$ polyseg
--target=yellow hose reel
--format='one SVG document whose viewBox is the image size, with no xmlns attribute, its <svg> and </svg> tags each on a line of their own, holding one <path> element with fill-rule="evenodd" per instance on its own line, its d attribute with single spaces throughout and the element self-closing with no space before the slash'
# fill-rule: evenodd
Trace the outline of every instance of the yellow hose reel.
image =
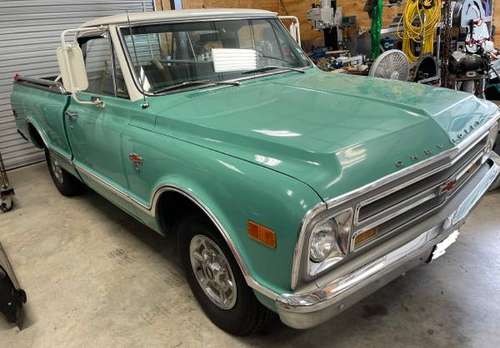
<svg viewBox="0 0 500 348">
<path fill-rule="evenodd" d="M 403 25 L 403 31 L 402 36 L 404 52 L 412 63 L 418 60 L 419 56 L 433 54 L 435 37 L 437 28 L 441 20 L 441 16 L 442 0 L 407 0 L 401 20 Z M 420 46 L 420 53 L 415 52 L 415 46 Z"/>
</svg>

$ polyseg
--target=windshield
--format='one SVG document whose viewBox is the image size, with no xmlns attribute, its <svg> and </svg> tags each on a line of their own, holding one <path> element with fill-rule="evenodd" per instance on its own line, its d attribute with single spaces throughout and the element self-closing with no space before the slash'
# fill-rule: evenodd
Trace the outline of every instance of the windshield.
<svg viewBox="0 0 500 348">
<path fill-rule="evenodd" d="M 279 71 L 286 68 L 301 68 L 311 65 L 304 53 L 277 19 L 242 19 L 238 20 L 211 21 L 147 25 L 121 28 L 121 33 L 138 81 L 144 92 L 157 93 L 169 90 L 169 87 L 185 86 L 190 88 L 203 86 L 203 84 L 184 83 L 203 81 L 212 82 L 232 80 L 274 70 Z"/>
</svg>

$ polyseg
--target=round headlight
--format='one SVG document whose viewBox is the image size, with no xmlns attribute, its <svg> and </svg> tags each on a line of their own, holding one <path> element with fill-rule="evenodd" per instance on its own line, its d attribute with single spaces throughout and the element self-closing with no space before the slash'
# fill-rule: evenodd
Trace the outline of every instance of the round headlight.
<svg viewBox="0 0 500 348">
<path fill-rule="evenodd" d="M 337 226 L 336 222 L 333 220 L 328 220 L 315 226 L 311 234 L 310 241 L 310 253 L 309 253 L 311 261 L 318 263 L 324 261 L 337 246 L 336 240 Z"/>
</svg>

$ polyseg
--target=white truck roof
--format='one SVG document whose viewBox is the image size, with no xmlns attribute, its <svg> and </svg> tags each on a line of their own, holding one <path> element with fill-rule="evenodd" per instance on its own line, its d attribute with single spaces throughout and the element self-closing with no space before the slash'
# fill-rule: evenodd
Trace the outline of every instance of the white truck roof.
<svg viewBox="0 0 500 348">
<path fill-rule="evenodd" d="M 134 13 L 124 14 L 117 15 L 98 18 L 84 23 L 81 27 L 94 27 L 104 25 L 127 24 L 129 18 L 133 24 L 148 22 L 162 22 L 178 20 L 203 19 L 222 18 L 239 18 L 272 17 L 277 15 L 276 13 L 264 10 L 250 9 L 243 9 L 239 8 L 235 9 L 226 8 L 222 9 L 198 9 L 176 10 L 161 11 Z"/>
</svg>

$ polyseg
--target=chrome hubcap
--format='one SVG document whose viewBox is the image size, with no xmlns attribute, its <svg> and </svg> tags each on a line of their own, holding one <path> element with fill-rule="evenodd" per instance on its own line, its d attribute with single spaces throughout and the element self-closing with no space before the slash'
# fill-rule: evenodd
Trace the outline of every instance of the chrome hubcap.
<svg viewBox="0 0 500 348">
<path fill-rule="evenodd" d="M 200 286 L 211 301 L 220 308 L 227 310 L 233 308 L 236 302 L 237 294 L 237 290 L 236 285 L 232 271 L 228 261 L 217 244 L 209 238 L 203 235 L 197 235 L 191 240 L 190 247 L 190 259 L 193 271 Z"/>
<path fill-rule="evenodd" d="M 51 165 L 53 173 L 57 180 L 58 181 L 61 183 L 63 183 L 63 174 L 62 169 L 59 164 L 57 160 L 53 159 L 51 159 Z"/>
</svg>

